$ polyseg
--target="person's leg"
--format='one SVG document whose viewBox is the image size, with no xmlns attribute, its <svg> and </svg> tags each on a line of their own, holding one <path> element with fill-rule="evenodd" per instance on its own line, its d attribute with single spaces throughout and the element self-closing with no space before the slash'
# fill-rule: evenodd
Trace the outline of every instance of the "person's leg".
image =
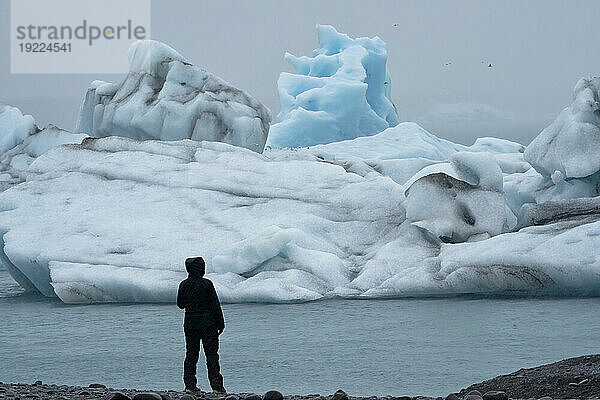
<svg viewBox="0 0 600 400">
<path fill-rule="evenodd" d="M 206 360 L 209 381 L 212 389 L 216 391 L 224 391 L 223 380 L 220 370 L 218 350 L 219 346 L 219 336 L 216 329 L 211 329 L 203 335 L 202 341 Z"/>
<path fill-rule="evenodd" d="M 196 368 L 199 356 L 201 334 L 199 330 L 193 329 L 185 329 L 186 349 L 186 355 L 184 363 L 184 376 L 183 378 L 186 390 L 196 388 L 197 383 L 196 372 Z"/>
</svg>

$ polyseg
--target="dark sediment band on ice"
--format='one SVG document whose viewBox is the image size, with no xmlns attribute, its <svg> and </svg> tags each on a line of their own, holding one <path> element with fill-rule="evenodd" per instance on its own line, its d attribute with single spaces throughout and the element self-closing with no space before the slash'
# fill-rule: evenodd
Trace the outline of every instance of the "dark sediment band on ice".
<svg viewBox="0 0 600 400">
<path fill-rule="evenodd" d="M 332 395 L 324 395 L 316 394 L 283 396 L 280 392 L 270 391 L 262 395 L 247 393 L 220 395 L 205 393 L 191 395 L 176 391 L 145 391 L 134 389 L 118 389 L 108 388 L 102 384 L 91 384 L 87 387 L 62 385 L 48 385 L 38 381 L 33 384 L 8 384 L 0 382 L 0 400 L 34 400 L 38 399 L 75 400 L 236 400 L 431 400 L 494 400 L 527 399 L 545 400 L 558 399 L 600 399 L 600 354 L 577 357 L 554 363 L 521 370 L 482 382 L 443 397 L 411 396 L 360 397 L 350 396 L 340 389 Z"/>
</svg>

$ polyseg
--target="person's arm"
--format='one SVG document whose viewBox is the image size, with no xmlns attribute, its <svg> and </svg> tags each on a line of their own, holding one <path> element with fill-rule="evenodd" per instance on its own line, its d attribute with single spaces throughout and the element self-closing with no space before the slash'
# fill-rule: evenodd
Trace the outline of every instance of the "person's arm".
<svg viewBox="0 0 600 400">
<path fill-rule="evenodd" d="M 185 301 L 182 288 L 183 284 L 183 281 L 179 286 L 177 296 L 177 305 L 180 309 L 184 309 L 185 307 Z"/>
<path fill-rule="evenodd" d="M 211 287 L 213 302 L 213 310 L 217 328 L 220 335 L 223 332 L 225 327 L 224 323 L 224 319 L 219 299 L 213 284 L 211 281 Z"/>
</svg>

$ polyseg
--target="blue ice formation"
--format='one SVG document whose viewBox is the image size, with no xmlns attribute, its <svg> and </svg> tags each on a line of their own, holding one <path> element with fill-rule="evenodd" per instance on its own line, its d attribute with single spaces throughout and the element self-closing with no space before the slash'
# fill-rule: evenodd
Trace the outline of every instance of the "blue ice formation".
<svg viewBox="0 0 600 400">
<path fill-rule="evenodd" d="M 397 125 L 399 121 L 394 104 L 391 99 L 391 80 L 386 68 L 387 54 L 386 45 L 379 37 L 369 38 L 365 37 L 354 39 L 345 34 L 339 33 L 330 25 L 317 25 L 319 47 L 313 51 L 313 57 L 301 56 L 300 58 L 286 52 L 285 59 L 296 69 L 297 73 L 281 73 L 278 84 L 281 107 L 277 123 L 271 126 L 267 144 L 273 147 L 298 147 L 335 142 L 365 136 L 370 136 Z"/>
</svg>

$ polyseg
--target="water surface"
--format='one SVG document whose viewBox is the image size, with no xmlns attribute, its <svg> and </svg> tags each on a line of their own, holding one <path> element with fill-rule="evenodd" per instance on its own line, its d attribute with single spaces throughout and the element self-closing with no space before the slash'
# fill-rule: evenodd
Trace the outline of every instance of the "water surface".
<svg viewBox="0 0 600 400">
<path fill-rule="evenodd" d="M 227 327 L 221 338 L 221 363 L 227 389 L 231 392 L 264 392 L 274 388 L 286 394 L 331 393 L 341 388 L 353 395 L 443 395 L 496 375 L 569 357 L 599 352 L 600 299 L 482 299 L 456 298 L 448 299 L 357 300 L 331 300 L 300 304 L 243 304 L 223 305 Z M 41 297 L 23 294 L 4 269 L 0 273 L 0 382 L 32 382 L 39 379 L 47 383 L 86 385 L 98 381 L 114 388 L 183 389 L 181 380 L 184 346 L 182 327 L 182 312 L 173 305 L 141 304 L 74 306 Z M 201 356 L 199 367 L 199 386 L 207 390 L 206 370 Z"/>
</svg>

